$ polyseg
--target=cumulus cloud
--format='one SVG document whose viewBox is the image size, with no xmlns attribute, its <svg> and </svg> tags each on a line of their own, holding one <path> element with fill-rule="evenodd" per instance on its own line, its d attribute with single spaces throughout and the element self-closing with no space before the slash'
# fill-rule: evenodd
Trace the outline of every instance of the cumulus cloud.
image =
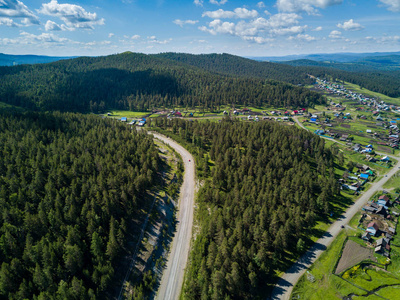
<svg viewBox="0 0 400 300">
<path fill-rule="evenodd" d="M 258 16 L 258 12 L 255 10 L 249 10 L 245 8 L 237 8 L 233 11 L 226 11 L 221 9 L 214 11 L 207 11 L 202 14 L 202 17 L 207 17 L 215 19 L 234 18 L 239 18 L 243 19 L 250 18 L 255 18 Z"/>
<path fill-rule="evenodd" d="M 275 39 L 270 38 L 258 37 L 248 36 L 244 36 L 243 39 L 244 40 L 257 43 L 258 44 L 262 44 L 269 43 L 275 41 Z"/>
<path fill-rule="evenodd" d="M 14 20 L 10 18 L 0 18 L 0 26 L 3 25 L 10 27 L 18 27 L 22 25 L 19 24 L 14 22 Z"/>
<path fill-rule="evenodd" d="M 366 37 L 366 40 L 372 42 L 380 44 L 391 43 L 396 42 L 400 42 L 400 36 L 394 35 L 396 36 L 388 36 L 376 37 L 372 37 L 370 36 Z"/>
<path fill-rule="evenodd" d="M 316 38 L 307 34 L 299 34 L 295 36 L 291 36 L 287 39 L 292 40 L 296 40 L 308 42 L 311 42 L 316 40 Z"/>
<path fill-rule="evenodd" d="M 287 12 L 299 12 L 304 11 L 308 13 L 309 14 L 314 14 L 318 13 L 316 8 L 326 8 L 326 7 L 335 5 L 340 4 L 344 1 L 342 0 L 277 0 L 276 6 L 277 6 L 280 11 Z"/>
<path fill-rule="evenodd" d="M 108 38 L 111 38 L 115 36 L 115 34 L 113 33 L 109 33 L 108 36 Z"/>
<path fill-rule="evenodd" d="M 212 4 L 221 5 L 223 5 L 229 1 L 227 0 L 219 0 L 221 1 L 213 0 L 208 1 Z"/>
<path fill-rule="evenodd" d="M 202 31 L 207 32 L 213 35 L 222 34 L 226 34 L 240 37 L 244 40 L 257 43 L 266 43 L 271 41 L 275 36 L 286 35 L 296 35 L 303 34 L 308 27 L 298 25 L 301 16 L 293 13 L 290 14 L 286 13 L 281 13 L 272 16 L 268 19 L 260 17 L 247 21 L 243 19 L 236 23 L 234 22 L 225 22 L 220 19 L 216 19 L 208 23 L 208 26 L 202 26 L 198 28 Z"/>
<path fill-rule="evenodd" d="M 194 2 L 193 3 L 197 6 L 203 6 L 203 0 L 194 0 Z"/>
<path fill-rule="evenodd" d="M 400 12 L 400 0 L 380 0 L 380 2 L 387 6 L 388 10 L 396 12 Z"/>
<path fill-rule="evenodd" d="M 225 34 L 229 34 L 234 35 L 235 33 L 235 24 L 230 22 L 222 22 L 221 20 L 217 19 L 209 23 L 209 29 L 205 26 L 203 26 L 199 27 L 199 29 L 205 32 L 209 32 L 210 34 L 215 35 L 218 33 Z"/>
<path fill-rule="evenodd" d="M 182 27 L 187 24 L 192 25 L 196 24 L 197 23 L 199 22 L 196 20 L 183 20 L 177 19 L 173 21 L 173 23 L 181 27 Z"/>
<path fill-rule="evenodd" d="M 94 29 L 94 25 L 104 25 L 104 18 L 98 18 L 96 13 L 92 13 L 88 12 L 82 7 L 77 5 L 71 4 L 60 4 L 55 0 L 51 0 L 51 2 L 42 5 L 41 9 L 39 11 L 40 13 L 51 16 L 60 18 L 67 26 L 73 29 L 81 28 L 86 29 Z"/>
<path fill-rule="evenodd" d="M 60 26 L 56 23 L 50 20 L 48 20 L 45 25 L 45 30 L 48 31 L 60 31 L 62 30 Z"/>
<path fill-rule="evenodd" d="M 36 25 L 40 24 L 37 16 L 31 11 L 28 8 L 23 2 L 16 0 L 0 0 L 0 17 L 2 20 L 0 24 L 8 26 L 12 25 L 10 26 L 23 26 Z M 21 23 L 16 23 L 14 19 L 22 19 Z M 12 21 L 10 24 L 10 18 Z"/>
<path fill-rule="evenodd" d="M 21 41 L 28 44 L 37 43 L 37 42 L 44 43 L 64 43 L 68 41 L 70 41 L 66 38 L 63 38 L 51 33 L 43 33 L 39 35 L 35 35 L 30 33 L 24 32 L 20 32 L 21 37 Z"/>
<path fill-rule="evenodd" d="M 351 20 L 344 22 L 342 25 L 341 23 L 337 24 L 337 27 L 347 31 L 353 31 L 362 30 L 364 27 L 358 23 L 356 23 L 352 20 L 354 19 L 349 19 Z"/>
<path fill-rule="evenodd" d="M 161 44 L 167 44 L 171 42 L 172 40 L 172 38 L 165 40 L 164 40 L 161 41 L 157 39 L 156 36 L 149 36 L 148 38 L 147 36 L 148 42 L 148 43 Z"/>
<path fill-rule="evenodd" d="M 340 31 L 334 30 L 329 34 L 329 38 L 336 39 L 337 39 L 341 38 L 341 34 L 342 34 Z"/>
<path fill-rule="evenodd" d="M 307 26 L 291 26 L 293 27 L 281 28 L 275 28 L 270 30 L 270 33 L 276 35 L 291 35 L 303 33 L 306 30 Z"/>
<path fill-rule="evenodd" d="M 312 30 L 315 31 L 322 31 L 323 27 L 322 29 L 322 26 L 318 26 L 320 27 L 316 27 L 316 28 Z"/>
<path fill-rule="evenodd" d="M 265 8 L 267 6 L 263 3 L 265 2 L 260 1 L 262 2 L 258 2 L 257 5 L 257 7 L 261 9 L 261 8 Z"/>
</svg>

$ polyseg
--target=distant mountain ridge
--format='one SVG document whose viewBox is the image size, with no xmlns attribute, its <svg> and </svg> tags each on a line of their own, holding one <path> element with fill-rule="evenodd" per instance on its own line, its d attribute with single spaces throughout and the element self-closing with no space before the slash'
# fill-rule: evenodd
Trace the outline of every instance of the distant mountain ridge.
<svg viewBox="0 0 400 300">
<path fill-rule="evenodd" d="M 397 55 L 400 55 L 400 52 L 375 52 L 373 53 L 340 53 L 302 54 L 298 55 L 276 56 L 249 57 L 247 58 L 259 61 L 265 61 L 278 62 L 300 60 L 309 60 L 323 62 L 332 62 L 343 63 L 356 62 L 364 60 L 367 58 Z"/>
<path fill-rule="evenodd" d="M 11 66 L 25 64 L 29 64 L 48 63 L 66 59 L 76 58 L 74 57 L 57 57 L 38 55 L 15 55 L 0 53 L 0 66 Z"/>
</svg>

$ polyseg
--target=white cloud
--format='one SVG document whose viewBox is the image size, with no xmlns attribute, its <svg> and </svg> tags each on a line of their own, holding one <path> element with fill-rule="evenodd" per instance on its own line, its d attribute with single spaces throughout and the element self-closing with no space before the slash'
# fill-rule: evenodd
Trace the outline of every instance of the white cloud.
<svg viewBox="0 0 400 300">
<path fill-rule="evenodd" d="M 284 28 L 279 28 L 271 29 L 270 32 L 271 34 L 276 35 L 289 35 L 300 34 L 304 32 L 306 30 L 307 26 L 306 25 L 304 26 L 295 26 Z"/>
<path fill-rule="evenodd" d="M 202 14 L 202 17 L 207 17 L 215 19 L 228 18 L 233 18 L 235 17 L 235 13 L 232 11 L 225 11 L 221 9 L 220 9 L 216 11 L 207 11 Z"/>
<path fill-rule="evenodd" d="M 381 0 L 379 1 L 388 7 L 388 10 L 396 12 L 400 12 L 400 0 Z"/>
<path fill-rule="evenodd" d="M 381 44 L 397 42 L 400 42 L 400 36 L 396 36 L 398 35 L 394 36 L 388 36 L 376 37 L 372 37 L 370 36 L 366 37 L 366 40 L 371 42 L 371 41 L 375 43 Z"/>
<path fill-rule="evenodd" d="M 115 36 L 115 34 L 113 33 L 109 33 L 108 38 L 111 38 Z"/>
<path fill-rule="evenodd" d="M 301 16 L 297 14 L 293 13 L 288 14 L 286 13 L 278 13 L 280 14 L 276 14 L 270 17 L 269 22 L 272 27 L 284 27 L 291 26 L 295 24 L 298 24 L 298 20 L 301 19 Z"/>
<path fill-rule="evenodd" d="M 27 26 L 32 25 L 36 25 L 40 24 L 37 16 L 33 12 L 29 10 L 27 6 L 20 1 L 16 0 L 0 0 L 0 18 L 4 17 L 8 20 L 3 19 L 2 23 L 8 27 L 10 23 L 8 19 L 12 19 L 11 24 L 15 24 L 16 27 L 22 25 Z M 14 19 L 22 19 L 21 24 L 15 23 Z"/>
<path fill-rule="evenodd" d="M 289 12 L 299 12 L 304 11 L 308 13 L 309 14 L 316 14 L 317 12 L 316 8 L 325 8 L 329 6 L 340 4 L 344 1 L 342 0 L 277 0 L 276 6 L 277 6 L 280 11 Z"/>
<path fill-rule="evenodd" d="M 263 3 L 265 2 L 260 1 L 262 2 L 258 2 L 257 5 L 257 7 L 261 9 L 261 8 L 265 8 L 267 6 Z"/>
<path fill-rule="evenodd" d="M 5 18 L 1 17 L 0 20 L 0 26 L 3 25 L 10 27 L 20 27 L 21 25 L 17 23 L 15 23 L 13 19 L 9 18 Z"/>
<path fill-rule="evenodd" d="M 183 20 L 177 19 L 173 21 L 173 23 L 181 27 L 182 27 L 187 24 L 192 25 L 196 24 L 197 23 L 199 22 L 196 20 Z"/>
<path fill-rule="evenodd" d="M 243 40 L 244 40 L 257 43 L 258 44 L 262 44 L 269 43 L 275 41 L 274 39 L 261 37 L 245 36 L 244 35 Z"/>
<path fill-rule="evenodd" d="M 258 16 L 258 12 L 255 10 L 249 10 L 245 8 L 237 8 L 233 11 L 226 11 L 222 9 L 221 9 L 214 11 L 207 11 L 202 14 L 202 17 L 207 17 L 215 19 L 232 18 L 239 18 L 243 19 L 250 18 L 255 18 Z"/>
<path fill-rule="evenodd" d="M 298 40 L 307 42 L 311 42 L 316 40 L 316 38 L 307 34 L 297 34 L 299 35 L 289 37 L 288 39 L 291 40 Z"/>
<path fill-rule="evenodd" d="M 337 39 L 341 38 L 341 34 L 342 34 L 340 31 L 334 30 L 329 34 L 329 38 L 336 39 Z"/>
<path fill-rule="evenodd" d="M 267 19 L 260 17 L 249 21 L 241 20 L 237 23 L 231 22 L 225 22 L 220 19 L 216 19 L 207 24 L 209 26 L 202 26 L 198 28 L 202 31 L 207 32 L 213 35 L 222 34 L 226 34 L 240 37 L 241 38 L 246 41 L 258 43 L 266 43 L 271 41 L 275 36 L 284 35 L 288 35 L 290 36 L 302 34 L 309 26 L 298 26 L 300 15 L 283 13 L 274 15 Z"/>
<path fill-rule="evenodd" d="M 69 27 L 74 29 L 78 28 L 89 29 L 94 29 L 94 25 L 104 25 L 104 18 L 98 18 L 96 13 L 86 12 L 84 8 L 80 6 L 72 4 L 60 4 L 55 0 L 51 0 L 51 2 L 46 4 L 42 4 L 42 8 L 38 11 L 43 14 L 51 16 L 60 18 Z"/>
<path fill-rule="evenodd" d="M 140 39 L 141 36 L 139 35 L 134 35 L 130 37 L 130 39 L 135 40 Z"/>
<path fill-rule="evenodd" d="M 236 8 L 234 11 L 237 17 L 242 19 L 251 18 L 256 18 L 258 16 L 258 12 L 255 10 L 249 10 L 245 8 Z"/>
<path fill-rule="evenodd" d="M 216 35 L 217 33 L 224 34 L 229 34 L 234 35 L 235 33 L 235 24 L 230 22 L 222 22 L 221 20 L 217 19 L 209 23 L 209 25 L 210 29 L 205 26 L 203 26 L 199 27 L 200 30 L 211 33 L 212 35 Z"/>
<path fill-rule="evenodd" d="M 213 0 L 208 1 L 212 4 L 221 5 L 223 5 L 229 1 L 227 0 L 219 0 L 221 1 Z"/>
<path fill-rule="evenodd" d="M 56 23 L 50 20 L 48 20 L 45 25 L 45 30 L 48 31 L 60 31 L 62 30 L 60 26 Z"/>
<path fill-rule="evenodd" d="M 194 0 L 194 2 L 193 3 L 197 6 L 203 6 L 203 0 Z"/>
<path fill-rule="evenodd" d="M 347 31 L 353 31 L 362 30 L 364 27 L 358 23 L 356 23 L 352 20 L 354 19 L 349 19 L 351 20 L 344 22 L 342 25 L 341 23 L 337 24 L 337 27 Z"/>
<path fill-rule="evenodd" d="M 149 36 L 148 38 L 147 36 L 148 42 L 148 43 L 161 44 L 167 44 L 171 42 L 172 40 L 172 38 L 165 40 L 161 41 L 156 38 L 156 36 Z"/>
<path fill-rule="evenodd" d="M 39 35 L 36 35 L 25 32 L 21 32 L 20 34 L 21 36 L 21 40 L 22 42 L 27 44 L 42 43 L 64 43 L 68 41 L 71 41 L 66 38 L 62 38 L 58 36 L 51 33 L 43 33 Z"/>
<path fill-rule="evenodd" d="M 312 30 L 315 31 L 322 31 L 323 27 L 322 29 L 322 26 L 318 26 L 320 27 L 316 27 L 316 28 Z"/>
</svg>

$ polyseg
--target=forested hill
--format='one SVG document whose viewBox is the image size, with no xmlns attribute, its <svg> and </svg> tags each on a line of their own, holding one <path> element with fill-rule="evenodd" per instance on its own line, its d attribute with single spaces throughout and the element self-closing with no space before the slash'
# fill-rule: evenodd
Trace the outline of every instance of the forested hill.
<svg viewBox="0 0 400 300">
<path fill-rule="evenodd" d="M 198 55 L 179 53 L 162 53 L 155 56 L 166 58 L 186 64 L 198 67 L 208 71 L 220 73 L 221 74 L 239 76 L 254 77 L 270 79 L 296 84 L 309 84 L 313 82 L 303 70 L 286 65 L 268 62 L 261 62 L 249 59 L 228 54 L 210 54 Z"/>
<path fill-rule="evenodd" d="M 310 106 L 324 102 L 323 97 L 304 88 L 255 76 L 238 76 L 218 74 L 161 56 L 126 52 L 121 54 L 94 58 L 85 57 L 46 64 L 0 67 L 0 101 L 11 104 L 39 110 L 59 110 L 63 111 L 98 112 L 111 108 L 138 110 L 151 110 L 156 107 L 165 107 L 184 106 L 189 107 L 204 106 L 212 109 L 222 104 L 237 104 L 257 106 L 266 105 L 292 107 L 301 107 Z M 234 64 L 234 59 L 230 57 L 231 70 L 241 69 Z"/>
<path fill-rule="evenodd" d="M 197 155 L 198 173 L 207 179 L 198 194 L 197 209 L 197 217 L 200 225 L 193 246 L 184 286 L 184 299 L 267 299 L 265 288 L 274 283 L 275 275 L 287 267 L 283 261 L 292 255 L 304 251 L 304 246 L 316 219 L 328 213 L 332 209 L 329 201 L 333 201 L 340 192 L 339 186 L 334 175 L 334 152 L 325 146 L 325 142 L 311 133 L 296 127 L 282 126 L 273 122 L 250 123 L 225 120 L 219 123 L 213 122 L 186 122 L 177 118 L 169 122 L 164 118 L 156 118 L 154 123 L 166 130 L 170 130 L 191 145 Z M 210 171 L 209 160 L 214 161 L 214 166 Z"/>
<path fill-rule="evenodd" d="M 92 115 L 49 113 L 15 113 L 0 110 L 0 295 L 0 299 L 105 299 L 119 261 L 126 255 L 128 238 L 135 230 L 137 218 L 145 205 L 144 191 L 153 188 L 159 164 L 158 153 L 150 136 L 138 133 L 110 119 L 102 119 Z"/>
</svg>

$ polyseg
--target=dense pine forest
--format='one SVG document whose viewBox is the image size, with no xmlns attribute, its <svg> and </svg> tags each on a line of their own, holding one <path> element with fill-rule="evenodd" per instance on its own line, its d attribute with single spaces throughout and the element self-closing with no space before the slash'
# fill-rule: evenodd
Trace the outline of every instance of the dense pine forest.
<svg viewBox="0 0 400 300">
<path fill-rule="evenodd" d="M 268 286 L 274 282 L 274 272 L 282 268 L 282 259 L 293 253 L 304 252 L 305 242 L 316 219 L 328 213 L 330 209 L 329 201 L 341 193 L 333 171 L 334 153 L 326 147 L 324 140 L 304 130 L 270 122 L 248 123 L 226 120 L 220 123 L 210 122 L 187 122 L 180 120 L 157 119 L 155 124 L 164 130 L 171 132 L 177 138 L 185 141 L 197 156 L 198 174 L 204 180 L 204 184 L 198 194 L 198 216 L 200 230 L 196 234 L 184 289 L 184 299 L 264 299 Z"/>
<path fill-rule="evenodd" d="M 310 80 L 304 73 L 300 76 L 294 67 L 254 62 L 243 64 L 238 69 L 233 56 L 216 56 L 229 59 L 228 70 L 222 74 L 173 60 L 161 55 L 147 55 L 135 53 L 124 53 L 122 54 L 93 58 L 85 57 L 46 64 L 0 67 L 0 101 L 34 110 L 53 110 L 87 112 L 103 112 L 107 109 L 116 109 L 150 111 L 156 108 L 171 108 L 175 106 L 194 107 L 204 107 L 212 110 L 221 105 L 231 104 L 252 106 L 303 107 L 313 106 L 325 102 L 322 96 L 307 89 L 276 81 L 274 79 L 283 80 L 287 77 L 289 82 L 306 83 Z M 221 67 L 225 63 L 222 58 L 218 65 L 211 60 L 214 56 L 207 58 L 209 64 Z M 258 68 L 253 68 L 251 64 L 258 64 Z M 240 63 L 242 58 L 235 57 Z M 289 73 L 288 68 L 294 71 Z"/>
<path fill-rule="evenodd" d="M 114 121 L 93 116 L 68 113 L 26 113 L 0 111 L 0 299 L 105 299 L 119 261 L 126 252 L 126 244 L 129 236 L 135 229 L 134 221 L 145 204 L 144 191 L 154 185 L 159 164 L 158 153 L 150 136 L 137 133 Z"/>
<path fill-rule="evenodd" d="M 228 54 L 211 54 L 197 55 L 181 53 L 164 53 L 156 55 L 156 57 L 165 58 L 196 67 L 215 73 L 234 76 L 242 76 L 244 77 L 270 79 L 295 84 L 309 84 L 313 83 L 305 71 L 288 65 L 266 62 L 261 62 L 249 59 Z"/>
</svg>

